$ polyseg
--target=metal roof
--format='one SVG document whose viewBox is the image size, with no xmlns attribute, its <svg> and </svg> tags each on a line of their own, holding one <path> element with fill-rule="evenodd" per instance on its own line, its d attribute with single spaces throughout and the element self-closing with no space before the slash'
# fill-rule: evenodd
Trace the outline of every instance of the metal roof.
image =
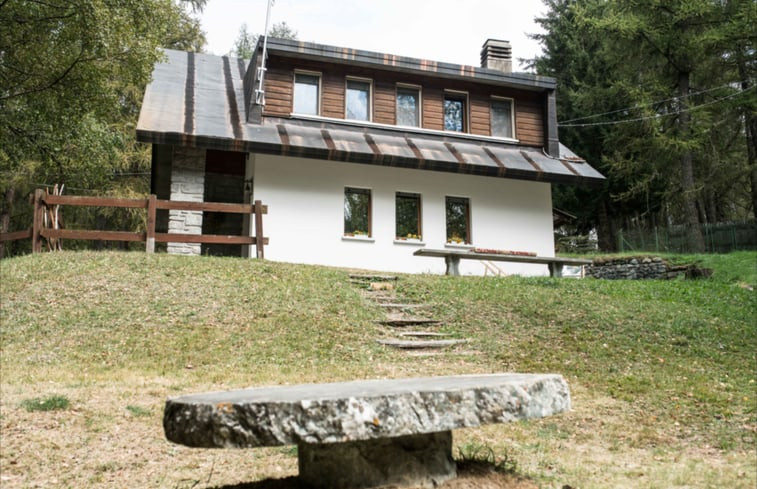
<svg viewBox="0 0 757 489">
<path fill-rule="evenodd" d="M 166 60 L 155 65 L 152 82 L 147 87 L 137 127 L 137 139 L 142 142 L 200 147 L 212 149 L 294 156 L 358 163 L 573 184 L 599 184 L 605 179 L 602 175 L 561 145 L 561 159 L 546 156 L 541 150 L 471 135 L 369 124 L 321 118 L 278 118 L 264 117 L 261 124 L 248 123 L 245 119 L 243 81 L 248 62 L 235 58 L 165 50 Z"/>
<path fill-rule="evenodd" d="M 526 73 L 506 73 L 493 69 L 413 58 L 369 51 L 325 45 L 302 41 L 273 38 L 268 37 L 267 48 L 269 55 L 276 55 L 360 66 L 391 71 L 397 71 L 419 75 L 431 75 L 437 78 L 459 79 L 469 81 L 474 80 L 478 83 L 494 84 L 527 90 L 535 90 L 556 89 L 556 82 L 555 78 Z"/>
</svg>

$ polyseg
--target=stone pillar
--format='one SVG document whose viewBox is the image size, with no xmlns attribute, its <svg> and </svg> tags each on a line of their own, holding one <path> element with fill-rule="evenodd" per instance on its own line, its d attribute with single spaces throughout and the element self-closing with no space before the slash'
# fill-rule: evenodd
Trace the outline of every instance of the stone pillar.
<svg viewBox="0 0 757 489">
<path fill-rule="evenodd" d="M 171 176 L 171 189 L 170 200 L 198 202 L 202 202 L 204 195 L 205 165 L 205 156 L 206 150 L 186 147 L 173 147 L 173 152 Z M 201 211 L 170 210 L 169 215 L 168 232 L 178 234 L 202 234 L 202 225 L 203 217 Z M 169 242 L 167 247 L 168 253 L 192 255 L 201 255 L 201 243 L 177 243 Z"/>
<path fill-rule="evenodd" d="M 451 454 L 452 440 L 451 431 L 337 443 L 313 444 L 298 443 L 299 479 L 310 487 L 317 489 L 353 489 L 369 487 L 400 486 L 410 486 L 428 488 L 434 488 L 446 481 L 456 477 L 456 466 Z"/>
</svg>

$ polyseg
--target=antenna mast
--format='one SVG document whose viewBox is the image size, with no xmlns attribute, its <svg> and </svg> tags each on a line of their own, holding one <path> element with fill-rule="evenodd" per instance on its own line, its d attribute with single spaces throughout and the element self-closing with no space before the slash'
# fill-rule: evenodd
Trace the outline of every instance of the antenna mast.
<svg viewBox="0 0 757 489">
<path fill-rule="evenodd" d="M 258 70 L 258 79 L 259 83 L 258 87 L 255 91 L 255 103 L 264 106 L 265 104 L 264 78 L 266 70 L 267 50 L 267 41 L 269 26 L 270 15 L 272 6 L 276 0 L 269 0 L 268 2 L 265 26 L 263 45 L 262 62 L 261 66 Z"/>
</svg>

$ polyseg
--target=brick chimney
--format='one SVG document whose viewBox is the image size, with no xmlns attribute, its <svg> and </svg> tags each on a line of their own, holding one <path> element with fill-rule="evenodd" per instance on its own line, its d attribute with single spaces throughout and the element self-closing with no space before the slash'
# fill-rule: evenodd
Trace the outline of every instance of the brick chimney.
<svg viewBox="0 0 757 489">
<path fill-rule="evenodd" d="M 512 73 L 512 50 L 509 41 L 492 39 L 487 39 L 482 48 L 481 53 L 481 67 L 496 70 L 507 73 Z"/>
</svg>

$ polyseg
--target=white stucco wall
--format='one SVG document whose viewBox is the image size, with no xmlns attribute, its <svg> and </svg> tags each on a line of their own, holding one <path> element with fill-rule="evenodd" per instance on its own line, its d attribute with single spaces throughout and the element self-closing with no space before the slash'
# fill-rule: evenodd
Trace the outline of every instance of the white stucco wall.
<svg viewBox="0 0 757 489">
<path fill-rule="evenodd" d="M 258 199 L 268 206 L 268 214 L 264 216 L 264 233 L 271 241 L 265 248 L 265 258 L 270 260 L 411 273 L 444 273 L 445 267 L 443 258 L 415 257 L 412 253 L 421 246 L 395 242 L 395 192 L 421 193 L 423 242 L 427 248 L 440 249 L 446 247 L 445 196 L 468 197 L 470 201 L 472 243 L 477 247 L 535 252 L 544 256 L 554 256 L 550 185 L 546 183 L 328 161 L 256 154 L 249 157 L 249 165 L 254 174 L 253 199 Z M 344 187 L 370 188 L 372 195 L 372 236 L 370 240 L 347 239 L 343 237 Z M 498 262 L 494 263 L 508 274 L 544 275 L 548 273 L 546 265 L 527 265 Z M 460 273 L 481 275 L 485 267 L 477 260 L 461 260 Z"/>
</svg>

